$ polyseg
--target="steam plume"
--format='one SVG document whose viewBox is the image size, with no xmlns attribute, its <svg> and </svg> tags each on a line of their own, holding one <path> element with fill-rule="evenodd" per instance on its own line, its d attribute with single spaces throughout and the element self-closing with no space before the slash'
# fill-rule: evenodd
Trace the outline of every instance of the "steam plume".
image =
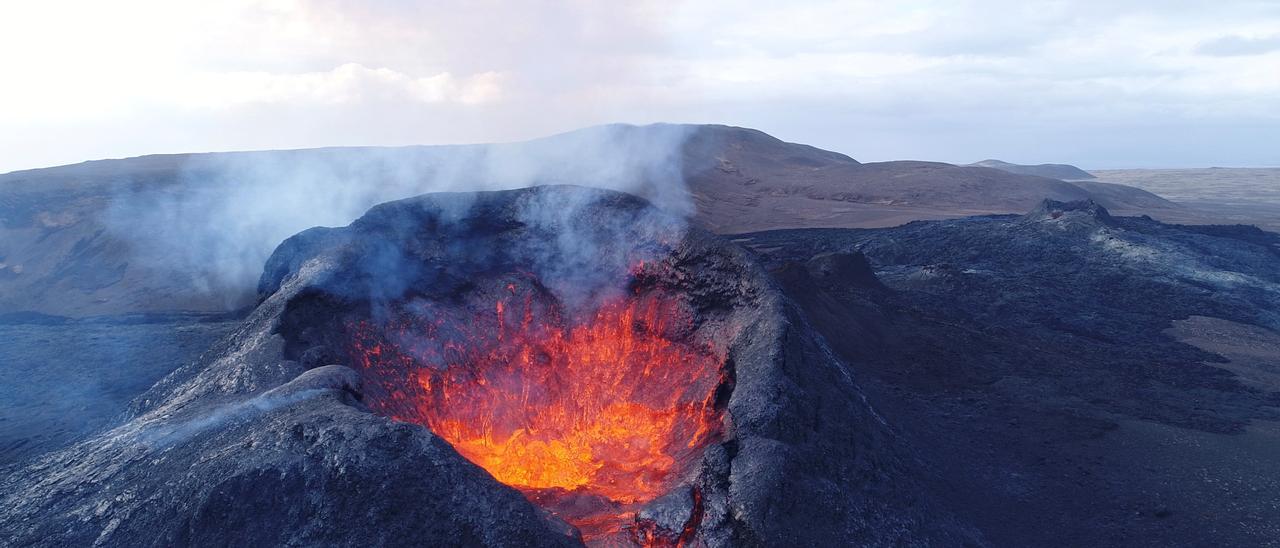
<svg viewBox="0 0 1280 548">
<path fill-rule="evenodd" d="M 529 142 L 508 144 L 393 148 L 352 148 L 197 155 L 188 162 L 177 185 L 119 198 L 107 216 L 108 231 L 133 245 L 136 260 L 145 266 L 187 279 L 199 291 L 233 294 L 252 289 L 267 256 L 285 238 L 312 226 L 339 226 L 347 224 L 374 204 L 428 192 L 512 189 L 543 184 L 574 184 L 622 191 L 643 196 L 677 217 L 689 216 L 694 209 L 682 179 L 682 148 L 691 128 L 677 125 L 630 126 L 609 124 Z M 572 213 L 572 204 L 534 204 L 527 214 L 533 219 Z M 579 242 L 562 242 L 573 247 Z"/>
</svg>

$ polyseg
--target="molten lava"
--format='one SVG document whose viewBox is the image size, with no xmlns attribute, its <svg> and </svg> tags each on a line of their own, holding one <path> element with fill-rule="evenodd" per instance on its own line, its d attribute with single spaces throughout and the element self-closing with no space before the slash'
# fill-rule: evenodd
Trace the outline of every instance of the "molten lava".
<svg viewBox="0 0 1280 548">
<path fill-rule="evenodd" d="M 426 425 L 474 463 L 580 528 L 587 540 L 617 533 L 634 520 L 634 509 L 672 490 L 709 442 L 720 434 L 721 415 L 713 400 L 722 378 L 723 351 L 676 341 L 692 329 L 692 315 L 675 300 L 656 291 L 623 297 L 603 304 L 577 321 L 566 320 L 559 308 L 525 284 L 510 283 L 489 310 L 482 312 L 419 302 L 394 314 L 397 319 L 377 324 L 364 320 L 353 325 L 354 357 L 365 372 L 372 407 L 396 419 Z"/>
</svg>

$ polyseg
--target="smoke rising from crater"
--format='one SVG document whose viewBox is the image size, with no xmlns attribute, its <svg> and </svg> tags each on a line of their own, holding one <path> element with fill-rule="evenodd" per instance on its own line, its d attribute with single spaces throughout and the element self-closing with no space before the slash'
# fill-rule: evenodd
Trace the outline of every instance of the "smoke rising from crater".
<svg viewBox="0 0 1280 548">
<path fill-rule="evenodd" d="M 345 226 L 375 204 L 429 192 L 499 190 L 546 184 L 570 184 L 622 191 L 642 196 L 679 219 L 688 217 L 694 209 L 682 177 L 682 148 L 692 129 L 680 125 L 600 126 L 523 143 L 401 148 L 349 148 L 194 155 L 186 162 L 178 183 L 118 197 L 106 217 L 109 232 L 132 245 L 134 256 L 141 266 L 189 279 L 199 291 L 239 296 L 254 286 L 268 255 L 283 239 L 312 226 Z M 540 203 L 526 213 L 531 220 L 573 218 L 574 204 Z M 580 242 L 564 241 L 557 243 L 579 258 L 593 251 Z"/>
</svg>

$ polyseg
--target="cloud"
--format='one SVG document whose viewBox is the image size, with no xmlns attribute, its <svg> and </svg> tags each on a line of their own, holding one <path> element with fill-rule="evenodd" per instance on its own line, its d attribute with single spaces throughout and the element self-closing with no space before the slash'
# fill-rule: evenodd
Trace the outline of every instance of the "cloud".
<svg viewBox="0 0 1280 548">
<path fill-rule="evenodd" d="M 1280 50 L 1280 34 L 1262 37 L 1233 35 L 1222 36 L 1199 44 L 1195 49 L 1196 53 L 1213 56 L 1244 56 L 1264 54 Z"/>
<path fill-rule="evenodd" d="M 475 105 L 500 100 L 502 93 L 502 74 L 491 71 L 460 78 L 448 72 L 418 77 L 386 68 L 372 69 L 356 63 L 346 63 L 329 71 L 275 74 L 267 72 L 209 72 L 193 75 L 157 97 L 158 102 L 170 97 L 185 106 L 225 108 L 247 103 L 308 104 L 328 106 L 377 101 L 393 102 L 452 103 Z"/>
<path fill-rule="evenodd" d="M 1161 127 L 1192 142 L 1200 127 L 1241 128 L 1240 137 L 1212 143 L 1217 165 L 1274 164 L 1280 159 L 1256 152 L 1254 124 L 1275 124 L 1280 112 L 1280 61 L 1275 54 L 1280 8 L 1276 3 L 1223 0 L 1209 10 L 1191 0 L 947 0 L 877 1 L 651 0 L 619 4 L 572 0 L 529 3 L 311 0 L 236 0 L 225 2 L 125 0 L 111 4 L 50 0 L 0 7 L 0 127 L 0 170 L 154 152 L 519 140 L 607 122 L 716 122 L 757 127 L 783 137 L 833 148 L 864 160 L 920 158 L 960 161 L 1017 153 L 1026 160 L 1092 162 L 1051 147 L 1026 155 L 1028 146 L 1066 134 L 1087 134 L 1136 156 L 1177 162 L 1186 156 L 1132 141 L 1116 127 Z M 991 139 L 934 139 L 962 129 Z"/>
</svg>

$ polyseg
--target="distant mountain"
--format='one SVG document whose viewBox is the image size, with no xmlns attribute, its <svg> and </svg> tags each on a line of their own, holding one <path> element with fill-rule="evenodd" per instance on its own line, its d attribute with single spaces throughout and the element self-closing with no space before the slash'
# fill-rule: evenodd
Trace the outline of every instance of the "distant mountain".
<svg viewBox="0 0 1280 548">
<path fill-rule="evenodd" d="M 1067 164 L 1049 164 L 1027 165 L 1015 164 L 993 159 L 988 159 L 969 165 L 979 167 L 987 167 L 1018 174 L 1031 175 L 1066 180 L 1084 180 L 1097 178 L 1095 176 L 1077 167 Z"/>
<path fill-rule="evenodd" d="M 697 207 L 697 221 L 717 232 L 734 233 L 785 228 L 849 227 L 868 228 L 894 226 L 917 220 L 942 219 L 981 214 L 1025 212 L 1047 198 L 1064 201 L 1091 199 L 1122 215 L 1146 214 L 1163 220 L 1179 222 L 1206 222 L 1179 205 L 1142 190 L 1121 185 L 1065 181 L 986 168 L 917 161 L 861 163 L 844 156 L 819 155 L 814 149 L 784 142 L 755 130 L 721 126 L 700 126 L 685 145 L 685 177 Z"/>
<path fill-rule="evenodd" d="M 129 312 L 220 311 L 252 305 L 252 288 L 268 252 L 285 237 L 311 226 L 344 226 L 373 204 L 431 191 L 504 189 L 554 182 L 625 190 L 690 215 L 694 223 L 720 233 L 808 227 L 887 227 L 918 220 L 1028 211 L 1042 200 L 1093 200 L 1122 216 L 1144 214 L 1166 221 L 1202 223 L 1211 221 L 1154 194 L 1118 184 L 1070 182 L 985 168 L 916 161 L 861 163 L 846 155 L 780 140 L 757 130 L 727 126 L 658 124 L 647 126 L 599 126 L 526 142 L 486 145 L 334 148 L 278 151 L 154 155 L 0 174 L 0 313 L 23 311 L 78 317 Z"/>
</svg>

